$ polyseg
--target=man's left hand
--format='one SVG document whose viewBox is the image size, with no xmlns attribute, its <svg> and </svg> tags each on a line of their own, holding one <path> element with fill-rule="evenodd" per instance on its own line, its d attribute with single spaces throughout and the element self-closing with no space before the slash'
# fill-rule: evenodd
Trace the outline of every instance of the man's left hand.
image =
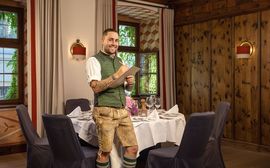
<svg viewBox="0 0 270 168">
<path fill-rule="evenodd" d="M 134 83 L 134 77 L 135 76 L 131 75 L 126 77 L 127 85 L 133 85 Z"/>
</svg>

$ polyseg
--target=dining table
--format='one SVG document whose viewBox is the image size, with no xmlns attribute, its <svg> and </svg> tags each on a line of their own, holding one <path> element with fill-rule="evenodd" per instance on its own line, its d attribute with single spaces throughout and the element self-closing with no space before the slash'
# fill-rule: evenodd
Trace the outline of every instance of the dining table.
<svg viewBox="0 0 270 168">
<path fill-rule="evenodd" d="M 137 157 L 139 157 L 141 151 L 145 149 L 156 145 L 159 143 L 167 142 L 171 142 L 176 145 L 180 145 L 186 123 L 184 115 L 181 113 L 167 113 L 163 110 L 162 112 L 155 111 L 156 114 L 151 116 L 146 117 L 136 116 L 130 116 L 132 121 L 138 144 L 138 150 Z M 98 146 L 98 142 L 96 130 L 96 126 L 94 121 L 92 118 L 92 112 L 84 112 L 76 116 L 69 116 L 72 122 L 76 133 L 78 133 L 79 137 L 91 145 Z M 123 148 L 116 137 L 114 143 L 112 150 L 110 154 L 111 164 L 112 168 L 120 168 L 122 163 L 123 155 Z"/>
</svg>

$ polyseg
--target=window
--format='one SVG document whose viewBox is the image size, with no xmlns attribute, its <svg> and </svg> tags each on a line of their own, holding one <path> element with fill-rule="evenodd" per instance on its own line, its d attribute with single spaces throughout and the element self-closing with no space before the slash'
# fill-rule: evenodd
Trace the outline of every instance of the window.
<svg viewBox="0 0 270 168">
<path fill-rule="evenodd" d="M 19 8 L 15 8 L 3 6 L 0 6 L 0 106 L 22 103 L 23 101 L 23 52 L 23 9 Z"/>
<path fill-rule="evenodd" d="M 158 60 L 158 51 L 140 51 L 139 40 L 140 40 L 139 35 L 139 24 L 135 23 L 123 22 L 119 22 L 119 28 L 118 26 L 119 34 L 119 50 L 118 55 L 123 61 L 126 64 L 130 67 L 134 65 L 140 68 L 140 72 L 136 74 L 135 81 L 135 86 L 132 92 L 132 96 L 141 97 L 151 95 L 159 95 L 159 89 Z"/>
</svg>

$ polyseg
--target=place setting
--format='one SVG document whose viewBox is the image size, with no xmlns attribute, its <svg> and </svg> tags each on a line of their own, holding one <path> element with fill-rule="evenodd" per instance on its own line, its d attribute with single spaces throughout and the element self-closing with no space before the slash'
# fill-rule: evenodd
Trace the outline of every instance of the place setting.
<svg viewBox="0 0 270 168">
<path fill-rule="evenodd" d="M 166 120 L 174 119 L 183 115 L 184 114 L 182 114 L 178 112 L 179 110 L 177 103 L 176 105 L 172 107 L 172 108 L 167 111 L 163 110 L 159 112 L 159 115 L 160 119 L 168 119 Z"/>
<path fill-rule="evenodd" d="M 73 119 L 82 120 L 91 120 L 92 118 L 92 114 L 90 110 L 88 111 L 82 111 L 79 105 L 78 107 L 77 107 L 69 114 L 67 116 L 72 119 L 73 117 Z"/>
</svg>

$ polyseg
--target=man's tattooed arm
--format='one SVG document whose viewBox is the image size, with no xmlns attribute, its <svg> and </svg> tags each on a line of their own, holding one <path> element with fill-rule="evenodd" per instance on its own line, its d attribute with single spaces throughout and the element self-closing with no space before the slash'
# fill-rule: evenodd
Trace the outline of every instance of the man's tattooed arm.
<svg viewBox="0 0 270 168">
<path fill-rule="evenodd" d="M 99 81 L 95 80 L 91 81 L 90 83 L 90 87 L 93 89 L 94 93 L 98 93 L 103 91 L 106 90 L 114 79 L 113 75 L 105 79 Z"/>
<path fill-rule="evenodd" d="M 94 93 L 98 93 L 103 91 L 107 89 L 112 82 L 113 81 L 118 78 L 124 73 L 128 70 L 128 66 L 124 65 L 122 65 L 118 70 L 117 72 L 116 72 L 112 75 L 105 79 L 99 81 L 95 80 L 91 81 L 90 83 L 90 87 L 93 89 Z"/>
</svg>

